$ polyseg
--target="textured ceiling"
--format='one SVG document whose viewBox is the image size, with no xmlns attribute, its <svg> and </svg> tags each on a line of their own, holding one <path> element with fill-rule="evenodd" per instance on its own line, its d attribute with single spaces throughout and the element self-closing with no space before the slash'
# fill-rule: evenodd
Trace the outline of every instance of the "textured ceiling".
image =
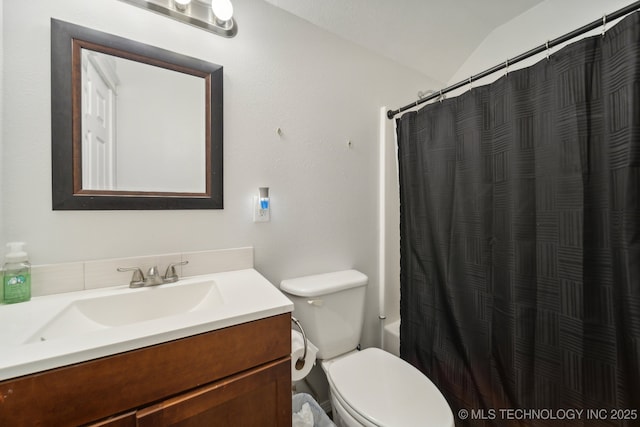
<svg viewBox="0 0 640 427">
<path fill-rule="evenodd" d="M 442 83 L 447 82 L 491 31 L 545 0 L 333 0 L 265 0 L 272 4 L 304 19 L 326 30 L 418 71 Z"/>
</svg>

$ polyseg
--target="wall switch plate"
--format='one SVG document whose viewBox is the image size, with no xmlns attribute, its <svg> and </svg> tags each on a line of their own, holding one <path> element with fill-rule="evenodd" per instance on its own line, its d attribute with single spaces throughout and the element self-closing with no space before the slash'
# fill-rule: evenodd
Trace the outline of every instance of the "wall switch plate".
<svg viewBox="0 0 640 427">
<path fill-rule="evenodd" d="M 265 209 L 262 209 L 260 203 L 258 196 L 254 196 L 254 200 L 253 207 L 254 205 L 253 214 L 253 222 L 270 222 L 270 206 Z"/>
</svg>

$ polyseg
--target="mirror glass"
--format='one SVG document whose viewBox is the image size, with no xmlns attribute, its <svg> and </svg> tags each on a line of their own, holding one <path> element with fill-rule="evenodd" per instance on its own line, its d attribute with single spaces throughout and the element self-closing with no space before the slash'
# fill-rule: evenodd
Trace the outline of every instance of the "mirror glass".
<svg viewBox="0 0 640 427">
<path fill-rule="evenodd" d="M 110 190 L 143 192 L 206 193 L 205 179 L 205 82 L 202 78 L 87 49 L 81 49 L 82 98 L 81 169 L 83 190 Z"/>
<path fill-rule="evenodd" d="M 52 19 L 52 133 L 53 209 L 222 209 L 222 66 L 112 35 Z"/>
</svg>

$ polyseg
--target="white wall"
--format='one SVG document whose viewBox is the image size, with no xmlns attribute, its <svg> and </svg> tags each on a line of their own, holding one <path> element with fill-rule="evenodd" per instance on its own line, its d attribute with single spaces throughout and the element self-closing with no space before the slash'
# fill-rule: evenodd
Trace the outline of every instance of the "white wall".
<svg viewBox="0 0 640 427">
<path fill-rule="evenodd" d="M 4 241 L 25 240 L 33 263 L 40 264 L 254 245 L 256 268 L 276 285 L 284 278 L 355 267 L 371 277 L 363 345 L 372 345 L 378 341 L 378 155 L 379 106 L 399 106 L 414 98 L 417 89 L 433 84 L 425 77 L 327 33 L 260 0 L 233 0 L 240 33 L 228 40 L 118 1 L 108 0 L 35 0 L 27 2 L 13 1 L 3 16 L 4 93 L 3 138 L 5 157 L 3 176 Z M 52 17 L 224 65 L 224 174 L 225 210 L 184 211 L 51 211 L 50 21 Z M 253 224 L 251 201 L 259 186 L 271 187 L 272 222 Z M 284 131 L 279 137 L 274 130 L 279 127 Z"/>
<path fill-rule="evenodd" d="M 400 230 L 399 226 L 400 216 L 399 185 L 398 171 L 397 148 L 395 132 L 395 122 L 387 119 L 386 111 L 381 111 L 382 115 L 380 121 L 380 168 L 382 172 L 380 179 L 380 190 L 384 203 L 380 203 L 380 224 L 381 236 L 380 257 L 383 261 L 380 266 L 379 275 L 384 284 L 383 301 L 381 305 L 382 309 L 380 314 L 386 317 L 383 326 L 400 318 L 399 304 L 400 300 Z"/>
<path fill-rule="evenodd" d="M 495 29 L 480 45 L 465 62 L 461 68 L 449 79 L 448 85 L 457 83 L 507 60 L 581 27 L 630 4 L 632 0 L 547 0 L 532 8 L 514 19 Z M 546 57 L 544 53 L 508 68 L 514 69 L 528 66 Z M 475 86 L 488 83 L 502 76 L 504 73 L 498 72 L 474 84 Z M 585 35 L 599 34 L 602 29 L 597 29 Z M 559 46 L 551 50 L 552 53 L 563 47 Z M 608 29 L 613 24 L 607 24 Z"/>
</svg>

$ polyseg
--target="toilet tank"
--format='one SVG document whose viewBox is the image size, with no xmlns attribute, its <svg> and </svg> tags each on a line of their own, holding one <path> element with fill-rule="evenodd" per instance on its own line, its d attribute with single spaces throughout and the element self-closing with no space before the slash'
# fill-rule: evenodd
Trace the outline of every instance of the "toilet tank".
<svg viewBox="0 0 640 427">
<path fill-rule="evenodd" d="M 294 309 L 293 316 L 299 320 L 308 338 L 318 348 L 317 359 L 329 359 L 356 349 L 359 343 L 363 324 L 364 314 L 365 294 L 368 277 L 355 269 L 336 272 L 302 277 L 282 281 L 280 287 L 294 303 Z"/>
</svg>

